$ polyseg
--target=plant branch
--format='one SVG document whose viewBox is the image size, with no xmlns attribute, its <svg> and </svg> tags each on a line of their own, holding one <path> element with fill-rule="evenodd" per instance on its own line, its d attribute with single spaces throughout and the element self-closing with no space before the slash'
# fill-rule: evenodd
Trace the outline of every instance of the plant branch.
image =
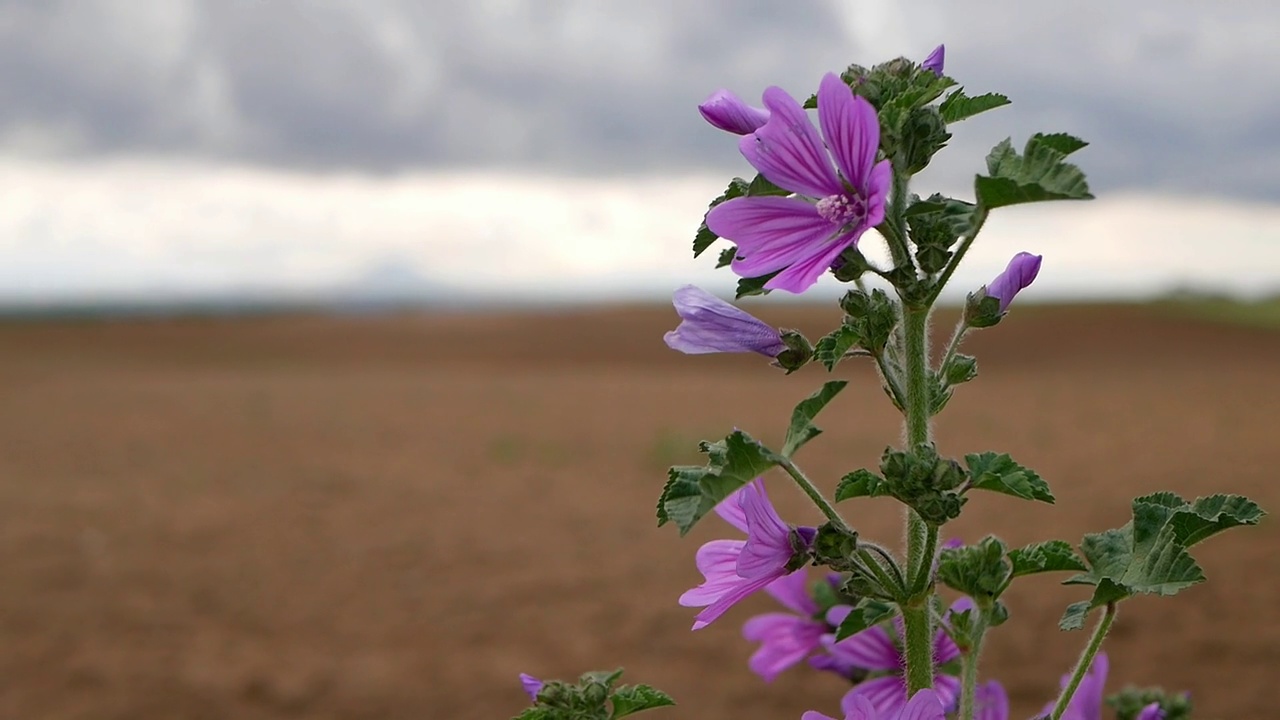
<svg viewBox="0 0 1280 720">
<path fill-rule="evenodd" d="M 1114 601 L 1106 604 L 1103 616 L 1096 627 L 1088 645 L 1079 659 L 1068 683 L 1063 689 L 1050 716 L 1050 720 L 1060 720 L 1069 704 L 1071 699 L 1091 665 L 1116 616 L 1118 606 Z"/>
<path fill-rule="evenodd" d="M 974 208 L 975 221 L 971 230 L 966 236 L 946 267 L 935 283 L 933 288 L 927 296 L 924 304 L 929 307 L 934 303 L 981 230 L 989 213 L 990 212 L 980 205 Z"/>
<path fill-rule="evenodd" d="M 815 504 L 819 509 L 837 529 L 853 534 L 855 532 L 840 515 L 833 506 L 822 494 L 812 482 L 794 463 L 790 458 L 778 456 L 779 465 L 789 474 L 801 489 Z"/>
</svg>

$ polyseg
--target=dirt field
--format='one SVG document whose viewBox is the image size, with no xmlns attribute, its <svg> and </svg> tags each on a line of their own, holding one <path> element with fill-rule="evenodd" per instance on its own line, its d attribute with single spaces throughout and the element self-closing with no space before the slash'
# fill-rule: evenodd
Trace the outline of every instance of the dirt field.
<svg viewBox="0 0 1280 720">
<path fill-rule="evenodd" d="M 697 459 L 696 440 L 721 436 L 735 424 L 768 441 L 780 438 L 790 407 L 827 378 L 821 367 L 784 377 L 755 356 L 687 357 L 665 349 L 660 335 L 676 323 L 671 309 L 561 314 L 0 324 L 0 717 L 4 720 L 238 718 L 507 718 L 525 705 L 516 673 L 558 678 L 615 665 L 672 693 L 682 705 L 652 718 L 798 718 L 805 708 L 835 712 L 843 687 L 834 677 L 796 669 L 767 686 L 749 672 L 739 623 L 772 603 L 761 596 L 698 634 L 675 598 L 699 580 L 692 557 L 700 542 L 733 532 L 712 520 L 681 541 L 673 528 L 654 528 L 653 507 L 668 465 Z M 1139 308 L 1022 309 L 969 344 L 984 374 L 959 392 L 936 426 L 948 454 L 1001 449 L 1040 471 L 1059 495 L 1056 508 L 991 495 L 975 498 L 945 535 L 974 539 L 992 530 L 1014 544 L 1114 527 L 1126 521 L 1130 497 L 1164 487 L 1189 495 L 1239 490 L 1280 511 L 1280 334 L 1153 315 Z M 1273 519 L 1214 539 L 1197 552 L 1211 581 L 1178 596 L 1126 603 L 1110 642 L 1113 690 L 1127 681 L 1191 689 L 1204 718 L 1275 718 L 1275 685 L 1280 666 L 1280 533 Z M 1020 719 L 1047 701 L 1086 636 L 1055 629 L 1062 608 L 1084 594 L 1048 578 L 1023 583 L 1008 599 L 1014 619 L 990 637 L 986 672 L 1007 682 Z M 865 366 L 849 363 L 839 371 L 854 383 L 818 421 L 828 432 L 801 452 L 799 462 L 829 489 L 841 473 L 875 462 L 884 445 L 899 440 L 894 413 Z M 900 519 L 889 503 L 848 502 L 845 513 L 866 537 L 895 542 Z M 792 523 L 817 516 L 779 475 L 770 492 Z M 795 308 L 765 316 L 817 331 L 833 320 Z"/>
</svg>

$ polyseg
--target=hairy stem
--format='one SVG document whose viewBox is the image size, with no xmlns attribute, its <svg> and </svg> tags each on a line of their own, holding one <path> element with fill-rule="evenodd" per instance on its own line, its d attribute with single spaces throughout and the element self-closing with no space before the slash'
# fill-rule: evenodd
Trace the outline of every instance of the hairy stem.
<svg viewBox="0 0 1280 720">
<path fill-rule="evenodd" d="M 907 551 L 908 577 L 912 579 L 910 604 L 902 608 L 905 627 L 904 643 L 908 694 L 933 686 L 934 662 L 932 647 L 933 624 L 929 606 L 932 565 L 932 548 L 936 547 L 937 529 L 924 521 L 912 508 L 907 513 Z M 907 450 L 911 451 L 930 440 L 930 410 L 927 337 L 930 308 L 904 305 L 902 320 L 902 358 L 905 365 L 906 384 L 905 422 Z"/>
<path fill-rule="evenodd" d="M 1117 606 L 1115 602 L 1106 604 L 1103 616 L 1095 628 L 1093 635 L 1076 665 L 1068 683 L 1063 689 L 1050 716 L 1051 720 L 1059 720 L 1064 713 L 1071 699 L 1091 665 L 1116 616 Z"/>
<path fill-rule="evenodd" d="M 818 508 L 836 528 L 851 534 L 855 532 L 840 515 L 833 506 L 822 494 L 807 476 L 788 458 L 781 458 L 780 466 L 792 477 L 800 488 L 815 504 Z"/>
<path fill-rule="evenodd" d="M 979 611 L 972 632 L 972 644 L 962 657 L 961 682 L 961 693 L 958 720 L 973 720 L 975 712 L 975 699 L 978 676 L 978 668 L 981 649 L 987 626 L 986 611 Z"/>
</svg>

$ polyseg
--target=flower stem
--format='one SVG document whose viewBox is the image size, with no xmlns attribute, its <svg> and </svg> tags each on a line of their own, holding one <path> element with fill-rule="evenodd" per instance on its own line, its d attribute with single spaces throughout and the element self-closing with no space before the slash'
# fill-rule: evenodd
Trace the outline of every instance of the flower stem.
<svg viewBox="0 0 1280 720">
<path fill-rule="evenodd" d="M 973 720 L 975 712 L 975 699 L 978 674 L 979 658 L 987 626 L 986 610 L 977 613 L 975 623 L 972 629 L 972 643 L 965 653 L 962 659 L 961 678 L 961 694 L 959 712 L 957 720 Z"/>
<path fill-rule="evenodd" d="M 902 608 L 905 631 L 904 644 L 908 693 L 913 694 L 918 690 L 932 687 L 934 678 L 933 625 L 929 607 L 932 564 L 932 548 L 936 548 L 937 529 L 927 523 L 912 509 L 907 510 L 907 558 L 908 576 L 912 581 L 911 596 Z M 930 307 L 902 306 L 902 356 L 906 371 L 905 416 L 907 450 L 911 451 L 930 440 L 930 410 L 927 336 Z"/>
<path fill-rule="evenodd" d="M 854 531 L 840 515 L 833 506 L 822 494 L 807 476 L 788 458 L 779 458 L 779 464 L 795 481 L 800 488 L 815 504 L 818 508 L 836 528 L 852 534 Z"/>
<path fill-rule="evenodd" d="M 1103 616 L 1095 628 L 1094 633 L 1079 660 L 1068 683 L 1063 689 L 1050 716 L 1051 720 L 1059 720 L 1064 713 L 1071 699 L 1091 665 L 1116 616 L 1117 606 L 1115 602 L 1106 604 Z"/>
<path fill-rule="evenodd" d="M 926 299 L 925 304 L 930 306 L 935 301 L 953 274 L 982 228 L 989 213 L 987 209 L 980 205 L 974 208 L 973 226 L 936 282 Z"/>
</svg>

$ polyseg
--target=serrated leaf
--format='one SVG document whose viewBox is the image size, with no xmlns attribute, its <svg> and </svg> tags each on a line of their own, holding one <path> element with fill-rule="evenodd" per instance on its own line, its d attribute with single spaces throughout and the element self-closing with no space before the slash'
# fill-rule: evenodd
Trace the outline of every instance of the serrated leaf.
<svg viewBox="0 0 1280 720">
<path fill-rule="evenodd" d="M 1266 514 L 1258 505 L 1244 496 L 1220 494 L 1196 499 L 1188 511 L 1176 513 L 1169 521 L 1177 540 L 1185 547 L 1190 547 L 1224 530 L 1234 527 L 1246 525 L 1256 525 Z"/>
<path fill-rule="evenodd" d="M 896 606 L 875 600 L 863 599 L 846 617 L 840 624 L 836 631 L 836 641 L 842 640 L 892 618 L 898 613 Z"/>
<path fill-rule="evenodd" d="M 971 475 L 971 487 L 1004 493 L 1029 500 L 1036 500 L 1053 504 L 1055 499 L 1048 486 L 1040 476 L 1033 471 L 1020 465 L 1011 459 L 1009 455 L 988 452 L 980 454 L 970 454 L 965 456 Z"/>
<path fill-rule="evenodd" d="M 765 196 L 786 196 L 791 194 L 791 192 L 778 186 L 769 180 L 762 174 L 758 173 L 748 186 L 745 194 L 750 197 Z"/>
<path fill-rule="evenodd" d="M 597 683 L 611 689 L 624 672 L 623 668 L 619 668 L 611 671 L 589 671 L 581 675 L 579 679 L 579 684 Z"/>
<path fill-rule="evenodd" d="M 1038 138 L 1040 143 L 1059 152 L 1064 156 L 1069 155 L 1088 146 L 1089 143 L 1081 139 L 1065 133 L 1054 133 L 1050 134 L 1038 134 L 1032 137 Z"/>
<path fill-rule="evenodd" d="M 708 455 L 708 464 L 704 466 L 676 466 L 669 469 L 668 480 L 659 499 L 657 511 L 658 526 L 674 521 L 683 536 L 718 503 L 730 494 L 776 465 L 779 457 L 742 431 L 736 431 L 716 443 L 702 442 L 699 449 Z"/>
<path fill-rule="evenodd" d="M 859 469 L 842 477 L 838 483 L 835 492 L 835 500 L 839 502 L 856 497 L 869 497 L 892 496 L 891 485 L 879 476 L 865 469 Z"/>
<path fill-rule="evenodd" d="M 794 409 L 781 452 L 783 456 L 790 457 L 801 447 L 809 441 L 821 434 L 822 430 L 813 424 L 812 420 L 835 396 L 847 386 L 848 382 L 844 380 L 827 381 L 818 391 L 798 403 Z"/>
<path fill-rule="evenodd" d="M 1030 202 L 1069 199 L 1092 199 L 1084 174 L 1077 166 L 1063 161 L 1066 154 L 1057 148 L 1071 148 L 1071 141 L 1084 142 L 1069 136 L 1035 134 L 1028 140 L 1022 156 L 1014 150 L 1008 138 L 998 144 L 987 157 L 988 175 L 975 177 L 975 194 L 979 204 L 988 209 Z"/>
<path fill-rule="evenodd" d="M 513 717 L 512 720 L 555 720 L 554 713 L 552 709 L 544 707 L 530 707 L 521 712 L 519 715 Z"/>
<path fill-rule="evenodd" d="M 676 705 L 674 701 L 670 696 L 663 692 L 647 685 L 637 685 L 633 686 L 624 686 L 617 689 L 611 697 L 612 709 L 611 720 L 615 720 L 635 713 L 660 707 Z"/>
<path fill-rule="evenodd" d="M 709 204 L 708 211 L 720 204 L 734 198 L 745 196 L 751 186 L 743 178 L 734 177 L 731 181 L 726 190 Z M 693 252 L 695 259 L 720 237 L 710 230 L 706 224 L 704 219 L 697 231 L 693 243 Z"/>
<path fill-rule="evenodd" d="M 1010 551 L 1008 555 L 1013 567 L 1013 577 L 1045 572 L 1064 571 L 1086 571 L 1088 568 L 1069 543 L 1058 539 L 1029 545 Z"/>
<path fill-rule="evenodd" d="M 1089 600 L 1073 603 L 1067 607 L 1059 623 L 1060 630 L 1069 631 L 1081 629 L 1089 612 L 1093 609 L 1112 602 L 1117 602 L 1126 598 L 1131 594 L 1123 587 L 1109 580 L 1105 580 L 1095 588 L 1094 596 Z"/>
<path fill-rule="evenodd" d="M 722 250 L 718 258 L 716 268 L 716 269 L 730 265 L 736 257 L 737 253 L 737 246 L 731 246 Z"/>
<path fill-rule="evenodd" d="M 939 106 L 939 111 L 944 121 L 948 123 L 958 122 L 986 111 L 1010 104 L 1010 99 L 999 93 L 990 93 L 969 97 L 960 89 L 948 96 Z"/>
<path fill-rule="evenodd" d="M 854 327 L 845 324 L 817 341 L 814 347 L 814 358 L 823 364 L 830 372 L 843 359 L 848 351 L 860 343 L 860 335 Z"/>
<path fill-rule="evenodd" d="M 760 295 L 767 295 L 770 291 L 763 286 L 782 271 L 779 271 L 763 276 L 751 278 L 741 278 L 738 283 L 735 294 L 735 299 L 740 299 L 746 297 Z"/>
</svg>

